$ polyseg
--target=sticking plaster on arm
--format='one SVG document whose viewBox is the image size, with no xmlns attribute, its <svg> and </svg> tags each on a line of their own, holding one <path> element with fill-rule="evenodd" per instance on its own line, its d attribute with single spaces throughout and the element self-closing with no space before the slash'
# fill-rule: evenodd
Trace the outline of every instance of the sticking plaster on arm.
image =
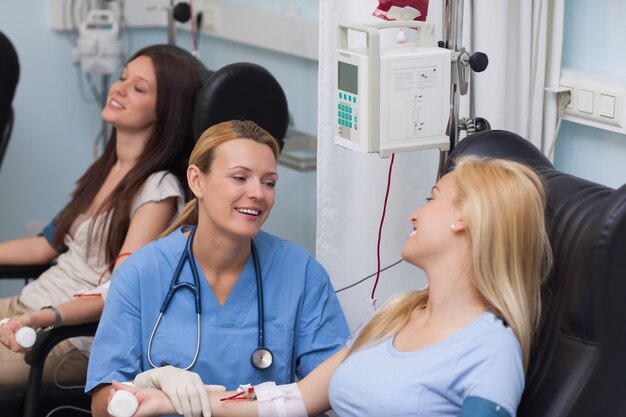
<svg viewBox="0 0 626 417">
<path fill-rule="evenodd" d="M 307 417 L 307 412 L 298 387 L 296 383 L 278 386 L 273 382 L 266 382 L 253 387 L 257 397 L 259 417 Z"/>
</svg>

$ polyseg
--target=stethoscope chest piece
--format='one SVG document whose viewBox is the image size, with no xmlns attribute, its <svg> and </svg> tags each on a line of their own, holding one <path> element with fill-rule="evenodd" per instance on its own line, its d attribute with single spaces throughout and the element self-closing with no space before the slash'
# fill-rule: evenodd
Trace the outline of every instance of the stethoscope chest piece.
<svg viewBox="0 0 626 417">
<path fill-rule="evenodd" d="M 267 348 L 263 347 L 258 347 L 253 353 L 251 357 L 251 363 L 253 367 L 259 370 L 263 370 L 267 369 L 271 367 L 273 363 L 273 355 L 271 351 Z"/>
</svg>

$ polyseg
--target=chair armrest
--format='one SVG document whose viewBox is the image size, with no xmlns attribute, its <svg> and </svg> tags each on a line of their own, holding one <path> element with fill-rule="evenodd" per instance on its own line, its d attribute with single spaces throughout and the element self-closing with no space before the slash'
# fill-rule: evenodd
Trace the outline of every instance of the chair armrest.
<svg viewBox="0 0 626 417">
<path fill-rule="evenodd" d="M 36 417 L 38 414 L 38 409 L 42 375 L 45 361 L 50 351 L 60 342 L 69 338 L 81 336 L 94 336 L 99 322 L 93 322 L 85 324 L 61 327 L 47 331 L 40 329 L 37 333 L 37 339 L 31 351 L 27 352 L 25 356 L 25 361 L 31 365 L 25 396 L 23 417 Z"/>
<path fill-rule="evenodd" d="M 32 265 L 0 265 L 0 279 L 20 279 L 35 278 L 52 266 L 55 263 L 48 263 L 50 264 Z"/>
<path fill-rule="evenodd" d="M 66 339 L 81 336 L 94 336 L 99 322 L 93 322 L 84 324 L 60 327 L 47 331 L 41 329 L 37 331 L 37 336 L 36 341 L 31 350 L 25 354 L 25 361 L 29 364 L 34 367 L 43 365 L 48 354 L 57 344 Z"/>
</svg>

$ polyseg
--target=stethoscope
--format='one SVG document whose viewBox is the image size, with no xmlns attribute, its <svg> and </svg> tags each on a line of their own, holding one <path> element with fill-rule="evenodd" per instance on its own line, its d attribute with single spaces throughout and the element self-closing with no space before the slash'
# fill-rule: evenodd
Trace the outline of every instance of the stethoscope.
<svg viewBox="0 0 626 417">
<path fill-rule="evenodd" d="M 151 348 L 154 336 L 161 320 L 175 292 L 179 289 L 187 288 L 194 293 L 195 301 L 195 307 L 197 319 L 197 338 L 195 354 L 190 364 L 183 369 L 188 370 L 196 363 L 199 353 L 200 345 L 201 309 L 199 277 L 192 248 L 193 241 L 197 227 L 193 226 L 187 240 L 185 248 L 181 256 L 173 275 L 169 290 L 160 309 L 159 314 L 151 333 L 148 344 L 147 353 L 148 362 L 153 368 L 157 368 L 151 358 Z M 269 368 L 273 362 L 273 354 L 264 344 L 264 308 L 262 282 L 262 274 L 259 262 L 257 250 L 253 239 L 251 242 L 251 251 L 255 270 L 258 302 L 258 346 L 252 354 L 250 361 L 253 367 L 259 370 L 264 370 Z M 194 281 L 194 284 L 187 282 L 176 283 L 183 268 L 185 261 L 189 262 Z"/>
</svg>

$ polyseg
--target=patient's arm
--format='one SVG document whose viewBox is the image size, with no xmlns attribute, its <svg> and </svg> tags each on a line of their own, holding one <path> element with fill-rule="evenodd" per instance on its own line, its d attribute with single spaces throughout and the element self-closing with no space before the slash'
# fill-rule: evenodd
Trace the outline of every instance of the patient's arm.
<svg viewBox="0 0 626 417">
<path fill-rule="evenodd" d="M 128 231 L 121 249 L 120 254 L 129 254 L 158 237 L 165 228 L 176 211 L 176 198 L 172 197 L 158 202 L 150 202 L 144 204 L 136 210 L 131 219 Z M 44 237 L 34 237 L 0 243 L 0 264 L 20 263 L 24 264 L 28 254 L 34 254 L 33 258 L 40 261 L 35 263 L 48 262 L 59 254 L 52 247 Z M 102 296 L 95 296 L 78 298 L 55 306 L 60 312 L 63 326 L 87 323 L 99 320 L 104 306 L 104 300 Z M 21 316 L 12 318 L 11 322 L 0 328 L 0 342 L 10 349 L 16 352 L 24 352 L 28 349 L 23 348 L 15 341 L 15 333 L 22 327 L 41 328 L 49 326 L 55 323 L 54 311 L 48 309 L 28 312 Z M 122 256 L 116 259 L 113 270 L 120 266 L 128 257 Z"/>
<path fill-rule="evenodd" d="M 43 236 L 23 238 L 0 242 L 0 265 L 30 265 L 47 264 L 59 255 L 59 252 L 53 248 Z"/>
<path fill-rule="evenodd" d="M 317 367 L 305 378 L 298 384 L 308 415 L 313 416 L 320 414 L 330 409 L 328 397 L 328 385 L 335 370 L 346 357 L 348 350 L 344 347 Z M 132 392 L 139 402 L 139 408 L 134 416 L 143 417 L 177 413 L 166 394 L 159 390 L 151 389 L 139 389 L 114 382 L 112 387 L 116 390 L 123 390 Z M 232 396 L 235 392 L 209 392 L 212 414 L 215 417 L 254 417 L 258 415 L 258 401 L 243 400 L 221 401 L 222 398 Z M 109 391 L 107 401 L 111 400 L 113 392 Z M 104 397 L 104 393 L 100 392 L 96 394 L 100 398 Z"/>
<path fill-rule="evenodd" d="M 135 211 L 132 217 L 126 237 L 120 251 L 120 255 L 128 255 L 157 238 L 166 227 L 175 212 L 176 198 L 170 198 L 161 201 L 145 203 Z M 63 325 L 71 325 L 87 323 L 99 320 L 101 316 L 108 287 L 102 290 L 102 296 L 94 296 L 78 298 L 59 305 L 57 305 L 63 320 Z M 112 268 L 113 272 L 124 262 L 129 256 L 118 256 Z M 105 286 L 96 287 L 96 294 L 98 289 Z"/>
<path fill-rule="evenodd" d="M 15 335 L 18 330 L 23 327 L 29 327 L 35 329 L 47 327 L 54 324 L 56 319 L 53 310 L 49 309 L 42 309 L 33 311 L 13 318 L 4 325 L 0 326 L 0 343 L 15 352 L 19 352 L 23 353 L 29 350 L 22 347 L 16 341 Z M 99 296 L 95 297 L 88 297 L 76 299 L 56 306 L 62 316 L 62 325 L 71 325 L 92 322 L 98 320 L 102 312 L 104 303 L 102 297 Z"/>
<path fill-rule="evenodd" d="M 307 411 L 310 416 L 316 416 L 330 409 L 328 390 L 331 378 L 335 371 L 344 360 L 348 353 L 348 349 L 344 347 L 327 359 L 318 366 L 302 380 L 298 384 Z"/>
</svg>

